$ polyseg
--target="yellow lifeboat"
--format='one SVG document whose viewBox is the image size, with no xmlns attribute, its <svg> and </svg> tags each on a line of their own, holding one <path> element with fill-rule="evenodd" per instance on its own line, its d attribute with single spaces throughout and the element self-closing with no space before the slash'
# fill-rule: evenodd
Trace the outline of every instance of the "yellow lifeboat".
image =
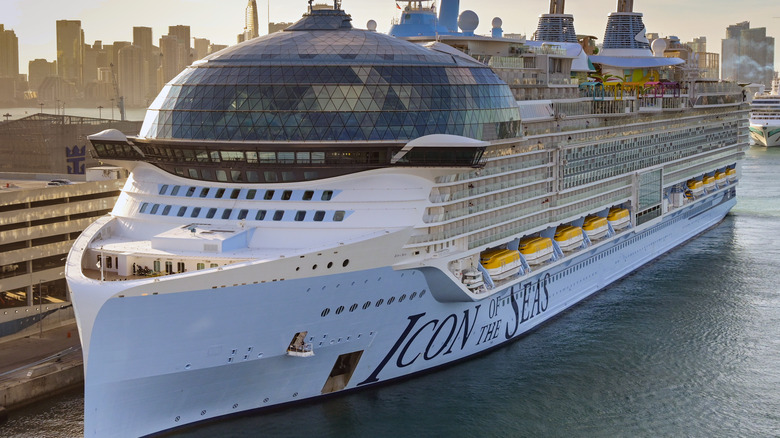
<svg viewBox="0 0 780 438">
<path fill-rule="evenodd" d="M 728 168 L 726 171 L 726 175 L 728 180 L 731 182 L 732 182 L 736 181 L 737 177 L 736 169 L 734 168 Z"/>
<path fill-rule="evenodd" d="M 551 258 L 553 253 L 553 247 L 551 238 L 537 237 L 526 237 L 520 240 L 519 250 L 530 265 L 536 265 L 545 262 Z"/>
<path fill-rule="evenodd" d="M 715 178 L 712 176 L 705 176 L 703 179 L 704 188 L 707 190 L 711 190 L 711 189 L 715 188 Z"/>
<path fill-rule="evenodd" d="M 715 175 L 715 182 L 717 186 L 721 186 L 726 183 L 726 173 L 724 172 L 717 172 Z"/>
<path fill-rule="evenodd" d="M 596 216 L 587 216 L 584 222 L 583 227 L 590 240 L 597 240 L 603 237 L 607 234 L 608 230 L 608 223 L 607 219 L 602 217 Z"/>
<path fill-rule="evenodd" d="M 629 211 L 626 209 L 618 207 L 614 207 L 610 209 L 607 219 L 610 224 L 614 230 L 618 230 L 622 229 L 626 227 L 630 224 L 630 220 Z"/>
<path fill-rule="evenodd" d="M 492 249 L 482 253 L 480 257 L 480 262 L 492 279 L 497 280 L 506 278 L 519 272 L 520 267 L 522 266 L 519 252 L 507 249 Z"/>
<path fill-rule="evenodd" d="M 554 238 L 558 244 L 562 251 L 571 251 L 580 247 L 583 242 L 582 228 L 569 225 L 562 225 L 557 228 Z"/>
<path fill-rule="evenodd" d="M 703 193 L 704 187 L 704 185 L 702 181 L 694 180 L 691 180 L 687 181 L 687 186 L 694 196 L 697 196 Z"/>
</svg>

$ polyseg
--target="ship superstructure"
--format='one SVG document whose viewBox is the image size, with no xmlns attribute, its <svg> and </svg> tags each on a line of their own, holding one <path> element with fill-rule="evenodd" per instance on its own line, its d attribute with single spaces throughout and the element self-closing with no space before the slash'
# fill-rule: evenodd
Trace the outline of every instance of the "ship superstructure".
<svg viewBox="0 0 780 438">
<path fill-rule="evenodd" d="M 74 245 L 66 267 L 85 357 L 85 436 L 140 436 L 208 419 L 363 387 L 434 368 L 507 343 L 618 279 L 719 222 L 736 202 L 736 184 L 747 136 L 747 111 L 740 86 L 714 82 L 686 83 L 676 67 L 681 61 L 650 53 L 616 52 L 591 71 L 571 42 L 540 42 L 473 35 L 473 15 L 461 16 L 466 33 L 416 35 L 406 41 L 354 27 L 337 3 L 333 9 L 312 10 L 287 30 L 239 44 L 197 62 L 169 83 L 150 107 L 139 137 L 128 137 L 111 130 L 89 137 L 98 156 L 133 170 L 113 212 L 86 229 Z M 605 81 L 605 69 L 625 69 L 619 80 Z M 421 1 L 411 6 L 430 16 Z"/>
<path fill-rule="evenodd" d="M 755 144 L 767 147 L 773 147 L 780 146 L 780 79 L 776 72 L 771 91 L 767 93 L 757 94 L 752 101 L 752 109 L 750 119 L 750 134 Z"/>
</svg>

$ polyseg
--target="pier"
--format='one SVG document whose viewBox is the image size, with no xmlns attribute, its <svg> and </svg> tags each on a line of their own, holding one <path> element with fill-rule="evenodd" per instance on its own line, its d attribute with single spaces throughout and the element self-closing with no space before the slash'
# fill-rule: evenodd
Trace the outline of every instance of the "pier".
<svg viewBox="0 0 780 438">
<path fill-rule="evenodd" d="M 83 359 L 76 324 L 72 320 L 57 327 L 41 332 L 33 330 L 24 336 L 8 336 L 0 339 L 0 424 L 4 423 L 13 410 L 26 406 L 56 394 L 83 386 Z"/>
</svg>

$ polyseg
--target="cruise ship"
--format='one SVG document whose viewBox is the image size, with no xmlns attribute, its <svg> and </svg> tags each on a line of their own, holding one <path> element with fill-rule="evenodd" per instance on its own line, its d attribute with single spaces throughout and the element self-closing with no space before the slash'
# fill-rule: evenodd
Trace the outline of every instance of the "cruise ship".
<svg viewBox="0 0 780 438">
<path fill-rule="evenodd" d="M 762 94 L 757 94 L 752 101 L 752 109 L 750 117 L 750 135 L 755 144 L 767 147 L 773 147 L 780 146 L 780 78 L 776 73 L 772 84 L 772 88 L 770 92 Z"/>
<path fill-rule="evenodd" d="M 130 138 L 112 129 L 89 137 L 97 157 L 132 171 L 113 211 L 87 228 L 73 245 L 66 268 L 83 348 L 85 376 L 84 436 L 134 437 L 148 435 L 207 420 L 357 390 L 437 368 L 511 342 L 645 264 L 719 223 L 735 204 L 741 163 L 748 143 L 748 106 L 738 85 L 704 80 L 680 59 L 665 56 L 665 40 L 647 41 L 642 15 L 626 0 L 609 16 L 602 51 L 590 57 L 577 42 L 571 17 L 557 0 L 540 16 L 536 39 L 503 37 L 500 19 L 493 19 L 492 36 L 473 35 L 478 17 L 470 10 L 459 14 L 457 1 L 443 1 L 438 12 L 429 1 L 408 1 L 390 35 L 379 33 L 371 21 L 365 30 L 355 28 L 337 0 L 330 9 L 311 8 L 289 29 L 232 46 L 193 64 L 166 85 L 149 109 L 139 135 Z"/>
</svg>

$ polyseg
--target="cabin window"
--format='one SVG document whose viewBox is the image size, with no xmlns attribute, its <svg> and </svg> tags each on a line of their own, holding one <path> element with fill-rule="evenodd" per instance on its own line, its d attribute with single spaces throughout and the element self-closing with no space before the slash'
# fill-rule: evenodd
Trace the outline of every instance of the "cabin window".
<svg viewBox="0 0 780 438">
<path fill-rule="evenodd" d="M 275 191 L 273 190 L 267 190 L 264 195 L 264 200 L 270 200 L 273 198 Z"/>
<path fill-rule="evenodd" d="M 218 198 L 222 198 L 225 192 L 225 189 L 223 188 L 221 188 L 217 190 L 215 197 Z"/>
<path fill-rule="evenodd" d="M 230 196 L 230 199 L 238 199 L 239 193 L 240 193 L 240 189 L 233 189 Z"/>
<path fill-rule="evenodd" d="M 343 220 L 345 215 L 345 211 L 343 211 L 339 210 L 334 213 L 333 220 L 334 221 L 338 222 Z"/>
<path fill-rule="evenodd" d="M 160 196 L 161 195 L 164 195 L 167 190 L 169 186 L 166 184 L 164 185 L 162 185 L 159 191 Z"/>
<path fill-rule="evenodd" d="M 302 221 L 304 220 L 306 215 L 306 211 L 297 211 L 295 217 L 295 221 Z"/>
<path fill-rule="evenodd" d="M 237 220 L 242 220 L 246 218 L 248 213 L 248 210 L 244 209 L 241 209 L 238 214 Z"/>
<path fill-rule="evenodd" d="M 150 212 L 150 214 L 156 214 L 159 208 L 159 204 L 154 204 Z"/>
<path fill-rule="evenodd" d="M 179 191 L 181 187 L 182 186 L 177 185 L 175 186 L 174 186 L 171 192 L 171 196 L 177 196 Z"/>
<path fill-rule="evenodd" d="M 216 263 L 211 263 L 210 266 L 210 268 L 214 268 L 218 267 L 218 264 Z"/>
<path fill-rule="evenodd" d="M 246 199 L 250 200 L 255 199 L 256 194 L 257 190 L 255 189 L 251 189 L 247 191 Z"/>
<path fill-rule="evenodd" d="M 192 197 L 196 189 L 196 187 L 192 186 L 190 187 L 189 187 L 186 193 L 187 198 L 188 197 Z M 195 177 L 197 177 L 196 175 Z"/>
<path fill-rule="evenodd" d="M 194 218 L 198 217 L 201 211 L 201 208 L 199 207 L 194 207 L 191 213 L 190 217 Z"/>
<path fill-rule="evenodd" d="M 258 210 L 254 219 L 259 221 L 264 220 L 264 219 L 266 215 L 266 210 Z"/>
<path fill-rule="evenodd" d="M 210 208 L 207 213 L 206 218 L 208 218 L 210 219 L 214 217 L 216 213 L 217 209 L 215 208 Z"/>
<path fill-rule="evenodd" d="M 321 196 L 321 200 L 326 201 L 331 200 L 333 193 L 333 191 L 327 190 L 323 192 Z"/>
<path fill-rule="evenodd" d="M 307 201 L 311 200 L 313 197 L 313 191 L 309 190 L 307 191 L 305 191 L 302 197 L 302 200 Z"/>
<path fill-rule="evenodd" d="M 273 219 L 274 221 L 278 221 L 282 220 L 284 213 L 284 211 L 282 210 L 276 210 L 274 213 Z"/>
<path fill-rule="evenodd" d="M 282 192 L 282 196 L 281 199 L 284 200 L 289 200 L 291 199 L 292 191 L 290 190 L 286 190 Z"/>
<path fill-rule="evenodd" d="M 225 209 L 221 217 L 223 218 L 221 219 L 229 219 L 232 213 L 232 209 Z"/>
<path fill-rule="evenodd" d="M 324 219 L 325 215 L 325 211 L 316 211 L 313 218 L 314 221 L 321 221 Z"/>
<path fill-rule="evenodd" d="M 163 208 L 162 215 L 167 216 L 169 213 L 171 209 L 171 205 L 167 205 Z"/>
<path fill-rule="evenodd" d="M 199 196 L 199 197 L 203 198 L 207 197 L 209 190 L 209 188 L 203 188 L 200 193 Z"/>
<path fill-rule="evenodd" d="M 145 213 L 146 209 L 147 209 L 149 204 L 147 202 L 143 202 L 141 206 L 139 211 L 141 212 L 139 213 Z"/>
<path fill-rule="evenodd" d="M 177 215 L 179 217 L 185 216 L 183 215 L 185 214 L 187 207 L 185 206 L 181 206 L 183 207 L 180 207 L 178 212 Z"/>
<path fill-rule="evenodd" d="M 179 273 L 186 272 L 185 263 L 183 262 L 177 262 L 177 272 Z"/>
<path fill-rule="evenodd" d="M 168 274 L 173 274 L 173 265 L 171 261 L 166 261 L 165 264 L 165 272 Z"/>
<path fill-rule="evenodd" d="M 218 169 L 217 171 L 216 169 L 216 175 L 217 181 L 223 182 L 227 182 L 228 181 L 227 174 L 225 170 Z"/>
<path fill-rule="evenodd" d="M 197 270 L 201 270 L 205 269 L 205 264 L 203 263 L 197 263 L 196 268 Z"/>
</svg>

